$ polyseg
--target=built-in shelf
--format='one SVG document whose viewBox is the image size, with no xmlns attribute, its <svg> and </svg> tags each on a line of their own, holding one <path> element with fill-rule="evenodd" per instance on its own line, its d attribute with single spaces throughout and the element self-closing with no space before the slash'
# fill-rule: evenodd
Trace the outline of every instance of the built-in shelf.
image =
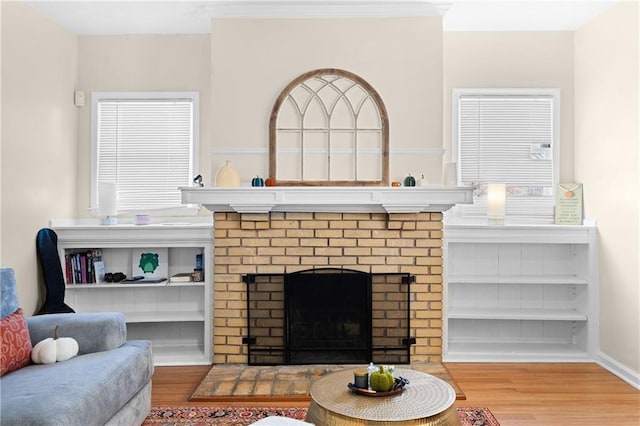
<svg viewBox="0 0 640 426">
<path fill-rule="evenodd" d="M 134 282 L 128 283 L 96 283 L 66 284 L 66 288 L 71 290 L 78 289 L 89 289 L 112 288 L 143 288 L 164 287 L 171 286 L 172 288 L 179 287 L 203 287 L 205 282 L 174 282 L 169 280 L 165 280 L 158 283 L 138 283 Z"/>
<path fill-rule="evenodd" d="M 503 225 L 491 225 L 481 218 L 446 217 L 444 227 L 444 325 L 443 360 L 448 362 L 585 361 L 593 359 L 597 346 L 597 229 L 591 220 L 585 225 L 558 225 L 543 223 L 508 221 Z"/>
<path fill-rule="evenodd" d="M 500 359 L 504 362 L 545 362 L 588 361 L 593 360 L 590 356 L 571 342 L 560 341 L 554 342 L 520 342 L 516 343 L 512 342 L 492 341 L 486 340 L 482 341 L 455 341 L 449 343 L 447 362 L 468 362 L 472 359 L 476 362 L 491 362 L 496 360 L 496 353 L 500 353 Z"/>
<path fill-rule="evenodd" d="M 545 276 L 541 275 L 519 276 L 488 276 L 486 277 L 474 275 L 475 276 L 453 276 L 449 277 L 448 282 L 451 284 L 509 284 L 520 285 L 525 284 L 564 285 L 569 284 L 582 285 L 586 285 L 589 283 L 586 279 L 573 276 L 555 276 L 549 275 Z"/>
<path fill-rule="evenodd" d="M 501 320 L 550 320 L 573 321 L 587 321 L 587 314 L 568 309 L 547 309 L 493 308 L 449 308 L 448 318 L 453 319 L 473 319 L 486 320 L 490 319 Z"/>
<path fill-rule="evenodd" d="M 203 312 L 170 311 L 137 312 L 131 312 L 123 311 L 127 322 L 132 323 L 154 323 L 173 322 L 203 322 L 205 318 Z"/>
<path fill-rule="evenodd" d="M 181 187 L 183 204 L 197 204 L 215 212 L 261 213 L 286 211 L 289 212 L 372 212 L 393 213 L 438 212 L 446 211 L 456 204 L 472 204 L 472 187 L 449 187 L 437 185 L 430 185 L 425 187 L 335 187 L 331 186 L 289 187 L 239 187 L 235 188 L 221 187 Z"/>
<path fill-rule="evenodd" d="M 172 366 L 176 366 L 190 364 L 192 363 L 194 359 L 201 359 L 205 357 L 205 354 L 202 349 L 202 346 L 198 345 L 169 345 L 165 346 L 157 344 L 153 346 L 154 359 L 155 365 Z"/>
<path fill-rule="evenodd" d="M 213 226 L 213 221 L 209 218 L 182 218 L 163 223 L 155 223 L 148 225 L 135 225 L 126 219 L 115 225 L 100 225 L 95 219 L 73 220 L 53 220 L 50 225 L 58 235 L 58 249 L 63 272 L 67 277 L 67 282 L 73 282 L 76 276 L 67 270 L 65 256 L 76 256 L 83 253 L 99 254 L 107 272 L 121 272 L 132 277 L 133 254 L 139 253 L 139 249 L 163 251 L 166 255 L 167 279 L 157 283 L 134 282 L 67 284 L 65 288 L 65 302 L 77 312 L 122 312 L 126 319 L 128 340 L 144 339 L 152 341 L 155 365 L 210 364 L 212 358 L 211 297 L 212 277 L 211 269 Z M 197 257 L 202 257 L 204 282 L 171 282 L 170 277 L 180 273 L 193 273 Z"/>
</svg>

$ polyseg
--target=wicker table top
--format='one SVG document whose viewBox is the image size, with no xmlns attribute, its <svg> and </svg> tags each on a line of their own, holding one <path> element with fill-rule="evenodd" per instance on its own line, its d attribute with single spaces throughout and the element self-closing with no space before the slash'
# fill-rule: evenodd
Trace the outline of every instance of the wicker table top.
<svg viewBox="0 0 640 426">
<path fill-rule="evenodd" d="M 454 389 L 444 381 L 431 375 L 413 370 L 395 368 L 394 377 L 404 377 L 410 381 L 402 393 L 390 396 L 378 397 L 373 397 L 357 394 L 348 389 L 347 385 L 354 382 L 354 369 L 348 369 L 329 374 L 315 381 L 311 387 L 310 392 L 311 396 L 316 403 L 327 410 L 352 418 L 376 421 L 404 421 L 425 418 L 436 415 L 444 411 L 454 403 L 456 397 Z"/>
</svg>

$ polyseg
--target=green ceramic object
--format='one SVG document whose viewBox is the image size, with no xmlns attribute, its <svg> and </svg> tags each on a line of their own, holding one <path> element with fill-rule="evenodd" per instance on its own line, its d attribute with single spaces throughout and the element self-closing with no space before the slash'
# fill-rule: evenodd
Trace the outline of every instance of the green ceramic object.
<svg viewBox="0 0 640 426">
<path fill-rule="evenodd" d="M 253 178 L 251 183 L 253 187 L 260 187 L 264 186 L 264 180 L 258 176 L 254 177 L 256 178 Z"/>
<path fill-rule="evenodd" d="M 411 187 L 415 187 L 416 185 L 416 181 L 414 177 L 409 174 L 404 180 L 404 186 Z"/>
</svg>

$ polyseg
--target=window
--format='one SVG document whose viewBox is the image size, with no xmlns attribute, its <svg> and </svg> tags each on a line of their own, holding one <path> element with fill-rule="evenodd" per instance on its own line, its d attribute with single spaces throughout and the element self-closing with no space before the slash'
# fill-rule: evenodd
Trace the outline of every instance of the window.
<svg viewBox="0 0 640 426">
<path fill-rule="evenodd" d="M 92 160 L 92 207 L 97 208 L 99 182 L 117 182 L 119 212 L 130 211 L 183 208 L 179 186 L 188 186 L 197 167 L 198 127 L 198 92 L 131 92 L 121 93 L 111 92 L 99 93 L 93 92 L 92 97 Z"/>
<path fill-rule="evenodd" d="M 486 188 L 488 183 L 505 183 L 507 190 L 506 216 L 531 216 L 549 218 L 553 217 L 554 195 L 558 172 L 559 89 L 455 89 L 453 93 L 453 150 L 458 166 L 458 183 L 476 186 L 474 205 L 461 208 L 464 215 L 486 215 Z"/>
</svg>

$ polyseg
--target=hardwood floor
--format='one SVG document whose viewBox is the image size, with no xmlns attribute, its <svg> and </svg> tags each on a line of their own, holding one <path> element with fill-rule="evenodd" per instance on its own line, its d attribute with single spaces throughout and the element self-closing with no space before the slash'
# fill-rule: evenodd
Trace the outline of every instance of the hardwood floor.
<svg viewBox="0 0 640 426">
<path fill-rule="evenodd" d="M 596 364 L 588 363 L 566 364 L 494 364 L 446 363 L 450 374 L 466 394 L 467 400 L 455 402 L 457 406 L 489 407 L 502 426 L 583 426 L 587 425 L 610 426 L 640 426 L 640 392 Z M 153 379 L 152 405 L 214 405 L 209 402 L 190 402 L 189 397 L 209 370 L 209 366 L 186 366 L 182 367 L 157 367 Z M 256 401 L 261 406 L 282 406 L 301 407 L 308 406 L 307 402 L 275 401 Z M 236 403 L 224 403 L 224 405 L 247 405 L 247 401 Z"/>
<path fill-rule="evenodd" d="M 462 405 L 488 407 L 496 417 L 502 426 L 519 425 L 533 426 L 548 425 L 569 426 L 576 425 L 631 425 L 636 426 L 640 425 L 640 392 L 603 368 L 594 363 L 558 364 L 481 364 L 447 363 L 446 366 L 450 374 L 466 395 L 467 401 L 459 401 L 458 407 Z"/>
</svg>

